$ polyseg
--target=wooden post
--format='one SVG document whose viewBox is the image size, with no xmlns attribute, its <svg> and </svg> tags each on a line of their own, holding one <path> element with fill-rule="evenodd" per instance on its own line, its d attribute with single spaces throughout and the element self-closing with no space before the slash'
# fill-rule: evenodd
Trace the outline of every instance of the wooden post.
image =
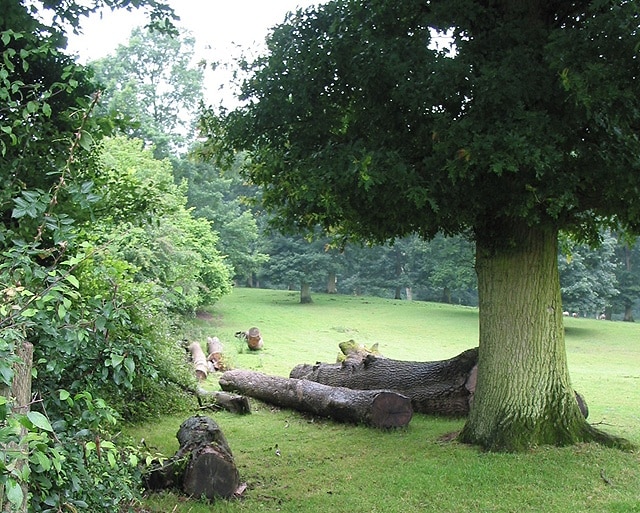
<svg viewBox="0 0 640 513">
<path fill-rule="evenodd" d="M 33 345 L 29 342 L 24 342 L 15 353 L 22 360 L 14 365 L 14 374 L 11 388 L 5 387 L 0 391 L 1 394 L 9 399 L 13 413 L 25 414 L 30 410 L 31 394 L 31 376 L 33 356 Z M 28 446 L 24 441 L 28 432 L 25 427 L 21 427 L 20 436 L 21 441 L 17 444 L 11 443 L 3 448 L 6 452 L 15 452 L 19 458 L 15 461 L 16 470 L 21 473 L 28 464 Z M 21 483 L 21 487 L 23 496 L 22 503 L 17 510 L 12 508 L 11 504 L 6 498 L 4 491 L 0 484 L 0 497 L 2 501 L 0 505 L 0 510 L 4 512 L 11 512 L 26 513 L 28 504 L 28 483 Z"/>
</svg>

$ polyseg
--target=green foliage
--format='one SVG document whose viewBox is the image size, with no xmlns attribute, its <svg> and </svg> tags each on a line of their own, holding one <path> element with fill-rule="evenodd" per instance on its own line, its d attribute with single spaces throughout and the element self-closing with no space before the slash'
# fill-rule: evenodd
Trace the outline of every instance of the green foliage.
<svg viewBox="0 0 640 513">
<path fill-rule="evenodd" d="M 12 386 L 16 348 L 26 341 L 34 343 L 33 390 L 35 401 L 29 414 L 18 414 L 8 394 L 0 397 L 0 445 L 14 441 L 25 449 L 30 465 L 20 471 L 17 463 L 23 454 L 12 450 L 1 457 L 0 480 L 13 507 L 23 500 L 21 484 L 28 483 L 30 511 L 73 511 L 114 512 L 132 508 L 139 494 L 140 476 L 136 451 L 112 435 L 120 418 L 147 418 L 170 410 L 173 403 L 188 406 L 187 391 L 195 387 L 195 378 L 187 372 L 182 349 L 176 344 L 171 310 L 192 310 L 205 301 L 209 305 L 229 289 L 228 269 L 215 249 L 217 240 L 208 223 L 193 218 L 185 206 L 184 193 L 174 185 L 170 164 L 155 161 L 136 144 L 121 140 L 121 160 L 106 152 L 110 141 L 101 142 L 105 120 L 91 117 L 99 98 L 89 72 L 61 53 L 64 30 L 76 27 L 78 17 L 102 6 L 150 6 L 156 22 L 165 11 L 163 4 L 153 1 L 98 1 L 89 7 L 70 2 L 30 6 L 11 0 L 4 7 L 0 28 L 2 58 L 0 64 L 0 215 L 3 221 L 0 227 L 0 385 Z M 145 273 L 129 255 L 145 252 L 164 265 L 160 274 Z M 136 248 L 125 244 L 129 232 L 137 233 Z M 172 244 L 176 247 L 172 254 L 157 255 Z M 39 19 L 52 19 L 51 27 L 45 26 Z M 173 269 L 172 256 L 183 261 Z"/>
<path fill-rule="evenodd" d="M 114 54 L 91 63 L 97 78 L 103 85 L 103 109 L 111 114 L 121 132 L 131 137 L 140 139 L 154 146 L 156 156 L 166 157 L 177 152 L 184 151 L 185 145 L 191 142 L 188 134 L 193 131 L 195 114 L 203 98 L 203 68 L 192 63 L 195 40 L 187 34 L 169 34 L 138 27 L 132 31 L 127 46 L 119 45 Z"/>
<path fill-rule="evenodd" d="M 263 188 L 264 205 L 277 213 L 276 224 L 313 231 L 319 224 L 332 234 L 383 240 L 415 232 L 429 238 L 439 231 L 449 234 L 470 231 L 496 244 L 504 242 L 505 221 L 570 230 L 586 238 L 597 236 L 597 227 L 608 220 L 633 229 L 640 227 L 640 211 L 633 207 L 639 186 L 637 122 L 640 113 L 637 51 L 640 35 L 637 30 L 638 4 L 633 2 L 577 2 L 568 7 L 537 5 L 524 12 L 520 3 L 501 2 L 495 5 L 477 1 L 436 2 L 427 10 L 421 2 L 333 2 L 293 14 L 270 35 L 267 54 L 248 65 L 249 78 L 244 82 L 241 108 L 208 120 L 212 152 L 247 149 L 246 174 Z M 430 45 L 435 29 L 451 33 L 453 51 L 441 51 Z"/>
<path fill-rule="evenodd" d="M 115 253 L 134 266 L 136 280 L 154 286 L 154 292 L 167 309 L 192 315 L 198 307 L 214 303 L 224 294 L 230 292 L 230 271 L 218 249 L 218 236 L 213 232 L 211 224 L 203 218 L 196 218 L 186 206 L 186 188 L 174 184 L 171 165 L 168 160 L 155 160 L 151 151 L 142 149 L 142 142 L 118 137 L 105 141 L 103 159 L 105 166 L 118 177 L 123 176 L 133 197 L 142 199 L 144 205 L 148 204 L 160 214 L 137 226 L 121 216 L 115 219 L 120 222 L 113 223 L 111 218 L 102 228 L 103 234 L 94 225 L 93 237 L 99 236 L 100 241 L 112 240 Z M 124 204 L 117 192 L 121 189 L 110 179 L 107 193 Z"/>
</svg>

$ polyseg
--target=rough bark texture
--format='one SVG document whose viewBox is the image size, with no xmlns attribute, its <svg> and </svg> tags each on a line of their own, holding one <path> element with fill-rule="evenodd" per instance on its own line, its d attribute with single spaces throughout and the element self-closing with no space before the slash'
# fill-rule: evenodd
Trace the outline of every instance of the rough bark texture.
<svg viewBox="0 0 640 513">
<path fill-rule="evenodd" d="M 360 423 L 380 428 L 403 427 L 409 423 L 413 412 L 409 398 L 395 392 L 384 390 L 356 390 L 340 387 L 333 387 L 306 380 L 290 379 L 244 370 L 232 370 L 224 373 L 220 379 L 221 389 L 229 391 L 236 391 L 279 406 L 311 413 L 343 422 Z"/>
<path fill-rule="evenodd" d="M 480 337 L 477 384 L 470 416 L 461 434 L 462 441 L 480 445 L 489 450 L 519 451 L 541 444 L 564 445 L 597 437 L 593 428 L 587 424 L 579 408 L 570 382 L 565 350 L 561 300 L 557 264 L 557 233 L 520 226 L 511 230 L 505 229 L 504 238 L 514 243 L 509 247 L 494 247 L 495 241 L 478 238 L 476 263 L 479 285 Z"/>
<path fill-rule="evenodd" d="M 449 360 L 426 362 L 412 362 L 383 358 L 372 353 L 352 351 L 346 352 L 342 343 L 341 348 L 347 357 L 344 362 L 336 364 L 321 363 L 313 365 L 304 364 L 296 366 L 290 373 L 290 377 L 308 380 L 332 386 L 343 387 L 360 390 L 383 389 L 393 390 L 410 398 L 414 411 L 422 413 L 452 416 L 463 416 L 468 414 L 470 397 L 473 391 L 467 384 L 478 357 L 478 349 L 470 349 Z"/>
<path fill-rule="evenodd" d="M 25 414 L 30 410 L 32 377 L 33 345 L 29 342 L 25 342 L 17 349 L 17 355 L 22 361 L 14 365 L 14 374 L 11 389 L 5 388 L 0 389 L 1 394 L 10 399 L 11 408 L 14 413 Z M 15 462 L 15 470 L 20 473 L 25 471 L 25 465 L 28 465 L 29 446 L 26 441 L 27 429 L 22 425 L 20 432 L 22 442 L 18 444 L 11 443 L 2 449 L 21 453 L 23 457 Z M 24 481 L 21 485 L 23 496 L 22 504 L 16 509 L 12 509 L 10 501 L 2 502 L 6 498 L 1 484 L 0 487 L 0 511 L 26 513 L 28 508 L 28 484 Z"/>
<path fill-rule="evenodd" d="M 213 419 L 203 416 L 193 416 L 183 422 L 176 434 L 180 447 L 174 456 L 163 464 L 152 468 L 146 477 L 145 484 L 148 489 L 153 490 L 176 488 L 190 496 L 198 498 L 205 497 L 211 501 L 218 497 L 229 498 L 233 496 L 240 484 L 238 471 L 235 465 L 231 450 L 221 430 Z"/>
</svg>

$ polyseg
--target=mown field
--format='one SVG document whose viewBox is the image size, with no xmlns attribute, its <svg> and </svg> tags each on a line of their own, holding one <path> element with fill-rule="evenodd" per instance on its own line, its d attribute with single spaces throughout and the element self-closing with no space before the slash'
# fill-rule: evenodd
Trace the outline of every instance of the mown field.
<svg viewBox="0 0 640 513">
<path fill-rule="evenodd" d="M 150 511 L 184 513 L 249 511 L 383 513 L 406 512 L 640 512 L 640 452 L 628 453 L 588 444 L 565 448 L 540 447 L 525 454 L 493 454 L 445 440 L 447 435 L 460 429 L 464 421 L 415 415 L 407 428 L 389 431 L 339 424 L 252 401 L 253 414 L 242 417 L 225 412 L 210 413 L 226 435 L 247 490 L 241 499 L 211 504 L 166 493 L 149 496 L 144 505 Z M 368 346 L 376 342 L 386 357 L 422 361 L 449 358 L 477 344 L 477 309 L 463 307 L 365 297 L 315 295 L 313 304 L 302 305 L 296 292 L 248 289 L 235 289 L 232 295 L 224 298 L 187 329 L 190 337 L 204 342 L 207 336 L 218 336 L 224 344 L 228 365 L 286 377 L 295 364 L 335 361 L 339 342 L 351 339 Z M 635 324 L 570 318 L 566 320 L 567 353 L 574 387 L 584 395 L 590 407 L 590 421 L 606 431 L 627 437 L 640 446 L 640 326 Z M 177 416 L 127 430 L 169 456 L 177 449 L 176 432 L 184 417 Z M 233 333 L 258 325 L 266 345 L 261 352 L 250 353 Z M 217 389 L 217 378 L 211 375 L 204 386 Z"/>
</svg>

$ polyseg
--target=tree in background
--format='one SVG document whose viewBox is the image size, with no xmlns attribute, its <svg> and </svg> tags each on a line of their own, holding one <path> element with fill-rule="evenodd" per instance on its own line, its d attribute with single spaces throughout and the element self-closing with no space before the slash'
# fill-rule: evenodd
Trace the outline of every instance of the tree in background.
<svg viewBox="0 0 640 513">
<path fill-rule="evenodd" d="M 177 181 L 185 180 L 188 186 L 187 194 L 189 206 L 194 208 L 195 214 L 210 221 L 214 230 L 218 233 L 220 252 L 225 255 L 232 269 L 235 282 L 242 284 L 251 284 L 254 275 L 260 270 L 261 265 L 269 259 L 264 250 L 264 243 L 257 220 L 260 212 L 252 210 L 251 203 L 252 197 L 258 194 L 255 187 L 248 187 L 236 171 L 232 169 L 224 173 L 217 167 L 208 162 L 198 162 L 185 158 L 174 161 L 174 174 Z"/>
<path fill-rule="evenodd" d="M 264 265 L 260 274 L 260 278 L 263 283 L 268 283 L 277 288 L 285 288 L 291 290 L 300 290 L 300 303 L 312 303 L 311 284 L 324 281 L 332 268 L 331 257 L 325 250 L 325 241 L 317 239 L 311 242 L 303 237 L 288 237 L 276 235 L 269 240 L 268 252 L 270 256 L 269 261 Z"/>
<path fill-rule="evenodd" d="M 185 151 L 195 138 L 196 113 L 203 99 L 203 69 L 193 63 L 195 39 L 183 32 L 179 35 L 138 27 L 133 30 L 127 45 L 119 45 L 114 54 L 90 63 L 98 81 L 103 84 L 102 109 L 117 121 L 116 125 L 126 135 L 143 140 L 147 144 L 154 147 L 156 157 L 165 157 Z"/>
<path fill-rule="evenodd" d="M 331 2 L 290 16 L 268 38 L 268 53 L 250 66 L 241 97 L 245 104 L 232 112 L 209 116 L 210 153 L 233 159 L 238 150 L 247 151 L 246 175 L 263 189 L 263 201 L 278 226 L 310 231 L 318 226 L 338 237 L 383 241 L 415 233 L 426 239 L 443 234 L 470 234 L 475 242 L 480 315 L 479 368 L 473 408 L 459 439 L 493 450 L 521 450 L 541 444 L 565 444 L 594 440 L 621 443 L 588 424 L 578 408 L 567 368 L 557 256 L 558 231 L 564 230 L 587 242 L 597 239 L 600 227 L 611 224 L 630 231 L 640 231 L 639 115 L 640 111 L 638 3 L 625 1 L 531 2 L 460 0 L 427 2 L 364 1 Z M 431 43 L 435 32 L 450 34 L 455 51 L 439 50 Z"/>
<path fill-rule="evenodd" d="M 559 257 L 559 268 L 563 306 L 564 310 L 583 316 L 598 318 L 610 310 L 619 292 L 617 278 L 617 264 L 615 256 L 617 239 L 609 233 L 603 233 L 601 244 L 595 249 L 583 244 L 577 244 L 566 241 L 563 245 L 562 253 Z"/>
<path fill-rule="evenodd" d="M 623 320 L 629 322 L 634 322 L 633 308 L 637 305 L 640 298 L 640 267 L 637 262 L 640 262 L 640 242 L 636 239 L 629 239 L 629 237 L 619 237 L 615 250 L 617 260 L 616 273 L 618 294 L 613 300 L 613 305 L 623 312 Z"/>
</svg>

